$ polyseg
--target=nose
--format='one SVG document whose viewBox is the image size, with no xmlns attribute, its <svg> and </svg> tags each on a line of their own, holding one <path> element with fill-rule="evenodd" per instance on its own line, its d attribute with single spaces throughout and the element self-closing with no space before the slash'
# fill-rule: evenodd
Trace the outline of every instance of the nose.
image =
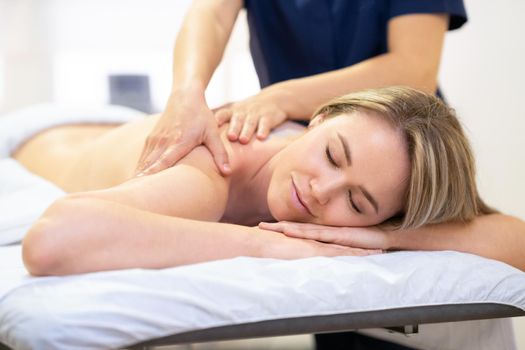
<svg viewBox="0 0 525 350">
<path fill-rule="evenodd" d="M 321 205 L 326 205 L 332 198 L 338 194 L 343 190 L 348 187 L 346 181 L 343 177 L 339 177 L 335 178 L 315 178 L 310 181 L 311 193 L 313 198 Z"/>
</svg>

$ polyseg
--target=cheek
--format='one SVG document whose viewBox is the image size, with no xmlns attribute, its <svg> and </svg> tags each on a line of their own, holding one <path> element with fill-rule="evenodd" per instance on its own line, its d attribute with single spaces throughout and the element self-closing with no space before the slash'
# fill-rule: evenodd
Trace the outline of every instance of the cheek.
<svg viewBox="0 0 525 350">
<path fill-rule="evenodd" d="M 283 201 L 281 197 L 280 199 L 278 185 L 273 178 L 268 190 L 267 197 L 267 202 L 270 213 L 274 219 L 278 221 L 283 220 L 284 212 Z"/>
<path fill-rule="evenodd" d="M 275 220 L 280 221 L 286 220 L 291 221 L 293 218 L 290 217 L 290 211 L 288 207 L 287 194 L 287 188 L 288 188 L 286 179 L 285 172 L 275 172 L 272 177 L 268 190 L 267 197 L 267 202 L 270 213 Z"/>
</svg>

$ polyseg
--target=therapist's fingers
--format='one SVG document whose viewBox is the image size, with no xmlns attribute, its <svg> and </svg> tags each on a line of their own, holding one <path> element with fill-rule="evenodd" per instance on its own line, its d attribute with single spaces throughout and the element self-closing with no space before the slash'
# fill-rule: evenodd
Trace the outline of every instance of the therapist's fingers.
<svg viewBox="0 0 525 350">
<path fill-rule="evenodd" d="M 230 175 L 232 170 L 229 161 L 228 154 L 220 137 L 219 132 L 217 128 L 207 132 L 204 141 L 205 146 L 209 149 L 213 156 L 215 162 L 217 166 L 223 175 Z"/>
<path fill-rule="evenodd" d="M 218 110 L 214 115 L 217 122 L 218 126 L 221 126 L 226 123 L 231 119 L 233 112 L 231 109 L 227 108 L 223 108 L 223 109 Z"/>
<path fill-rule="evenodd" d="M 256 137 L 260 140 L 263 140 L 267 138 L 270 133 L 272 126 L 268 117 L 261 117 L 259 120 L 258 124 Z"/>
<path fill-rule="evenodd" d="M 243 114 L 236 114 L 234 113 L 231 117 L 227 135 L 228 139 L 233 142 L 238 140 L 239 136 L 240 133 L 244 124 L 245 115 Z"/>
<path fill-rule="evenodd" d="M 137 168 L 136 169 L 136 175 L 143 173 L 146 169 L 150 167 L 162 154 L 166 150 L 166 145 L 161 146 L 157 139 L 152 138 L 148 138 L 145 143 L 143 150 L 139 159 Z"/>
<path fill-rule="evenodd" d="M 148 164 L 146 164 L 146 158 L 149 154 L 149 145 L 146 143 L 142 151 L 138 161 L 137 164 L 137 166 L 135 170 L 135 176 L 139 174 L 146 168 L 147 168 Z"/>
<path fill-rule="evenodd" d="M 239 140 L 242 144 L 248 144 L 251 139 L 258 125 L 258 116 L 253 114 L 249 114 L 245 119 L 240 133 Z"/>
<path fill-rule="evenodd" d="M 190 152 L 194 147 L 194 146 L 188 143 L 178 143 L 168 147 L 164 149 L 160 149 L 159 152 L 153 153 L 149 166 L 137 175 L 138 176 L 148 175 L 153 174 L 168 168 L 172 166 L 179 160 Z"/>
</svg>

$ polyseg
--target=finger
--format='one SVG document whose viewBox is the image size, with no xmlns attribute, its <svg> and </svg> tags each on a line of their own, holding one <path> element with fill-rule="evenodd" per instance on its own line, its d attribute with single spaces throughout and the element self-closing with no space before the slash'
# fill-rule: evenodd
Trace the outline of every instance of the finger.
<svg viewBox="0 0 525 350">
<path fill-rule="evenodd" d="M 147 138 L 145 148 L 138 163 L 140 169 L 139 173 L 142 172 L 149 167 L 159 159 L 166 150 L 170 143 L 177 142 L 181 139 L 182 134 L 179 132 L 178 134 L 170 135 L 165 133 L 161 134 L 159 133 Z"/>
<path fill-rule="evenodd" d="M 147 139 L 144 146 L 138 161 L 137 166 L 135 170 L 135 175 L 136 175 L 141 172 L 146 168 L 146 164 L 145 163 L 147 158 L 150 154 L 153 147 L 149 141 L 149 139 Z"/>
<path fill-rule="evenodd" d="M 138 176 L 142 176 L 148 174 L 148 171 L 151 166 L 155 164 L 165 151 L 167 147 L 160 147 L 157 143 L 156 147 L 152 147 L 152 149 L 146 157 L 141 164 L 141 170 L 135 175 Z"/>
<path fill-rule="evenodd" d="M 346 247 L 348 255 L 353 256 L 366 256 L 381 253 L 379 252 L 375 252 L 371 250 L 358 248 L 354 248 Z"/>
<path fill-rule="evenodd" d="M 258 124 L 257 131 L 257 138 L 261 140 L 263 140 L 267 138 L 269 134 L 271 129 L 270 122 L 269 118 L 265 117 L 261 117 Z"/>
<path fill-rule="evenodd" d="M 304 239 L 308 239 L 317 241 L 321 241 L 319 232 L 319 228 L 307 228 L 307 224 L 293 224 L 285 222 L 278 222 L 276 223 L 259 223 L 258 227 L 262 229 L 267 230 L 279 232 L 289 237 Z"/>
<path fill-rule="evenodd" d="M 244 144 L 248 143 L 252 137 L 255 131 L 258 124 L 258 121 L 256 116 L 252 115 L 248 115 L 245 119 L 243 125 L 239 138 L 239 141 Z"/>
<path fill-rule="evenodd" d="M 304 223 L 298 223 L 283 221 L 273 223 L 263 222 L 259 223 L 259 228 L 280 232 L 292 236 L 296 235 L 300 237 L 314 233 L 326 226 Z"/>
<path fill-rule="evenodd" d="M 172 145 L 163 150 L 158 157 L 151 161 L 150 165 L 142 171 L 140 175 L 148 175 L 156 173 L 174 165 L 178 161 L 186 155 L 192 150 L 194 146 L 188 143 L 182 143 L 178 142 L 178 143 Z"/>
<path fill-rule="evenodd" d="M 322 244 L 326 247 L 332 250 L 335 255 L 343 256 L 341 255 L 354 256 L 365 256 L 377 254 L 381 254 L 384 252 L 380 249 L 367 249 L 350 247 L 342 245 L 334 244 Z"/>
<path fill-rule="evenodd" d="M 233 102 L 230 102 L 226 103 L 210 110 L 214 113 L 215 113 L 222 109 L 230 109 L 230 106 L 233 105 Z"/>
<path fill-rule="evenodd" d="M 354 244 L 353 236 L 350 232 L 351 228 L 341 227 L 333 227 L 320 225 L 289 222 L 277 222 L 279 223 L 263 224 L 262 228 L 280 232 L 290 237 L 315 240 L 321 242 L 333 243 L 346 246 L 353 246 Z"/>
<path fill-rule="evenodd" d="M 239 134 L 244 123 L 244 115 L 234 114 L 230 120 L 230 123 L 228 133 L 228 139 L 233 142 L 238 140 Z"/>
<path fill-rule="evenodd" d="M 355 248 L 351 248 L 347 247 L 347 249 L 350 249 L 352 254 L 354 255 L 363 256 L 374 255 L 378 254 L 382 254 L 384 253 L 383 250 L 379 249 L 369 249 Z"/>
<path fill-rule="evenodd" d="M 231 174 L 231 167 L 229 163 L 229 158 L 224 145 L 221 140 L 218 132 L 211 132 L 205 137 L 204 143 L 208 148 L 211 152 L 214 158 L 215 163 L 223 175 L 227 175 Z"/>
<path fill-rule="evenodd" d="M 232 115 L 232 110 L 227 108 L 225 108 L 217 111 L 214 115 L 217 122 L 218 126 L 220 126 L 227 122 L 231 119 Z"/>
<path fill-rule="evenodd" d="M 269 230 L 279 232 L 283 231 L 282 230 L 282 226 L 278 223 L 260 222 L 258 225 L 258 227 L 265 230 Z"/>
</svg>

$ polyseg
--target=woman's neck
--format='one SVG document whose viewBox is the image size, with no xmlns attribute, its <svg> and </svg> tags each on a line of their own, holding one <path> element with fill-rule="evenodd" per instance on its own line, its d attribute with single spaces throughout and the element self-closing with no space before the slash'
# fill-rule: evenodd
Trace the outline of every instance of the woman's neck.
<svg viewBox="0 0 525 350">
<path fill-rule="evenodd" d="M 271 221 L 273 219 L 269 210 L 267 200 L 267 194 L 274 168 L 275 160 L 281 150 L 287 146 L 296 136 L 289 136 L 287 137 L 276 137 L 263 141 L 254 140 L 247 145 L 243 145 L 236 143 L 231 145 L 230 159 L 234 165 L 231 177 L 228 204 L 224 215 L 221 221 L 247 225 L 255 225 L 262 221 Z"/>
</svg>

